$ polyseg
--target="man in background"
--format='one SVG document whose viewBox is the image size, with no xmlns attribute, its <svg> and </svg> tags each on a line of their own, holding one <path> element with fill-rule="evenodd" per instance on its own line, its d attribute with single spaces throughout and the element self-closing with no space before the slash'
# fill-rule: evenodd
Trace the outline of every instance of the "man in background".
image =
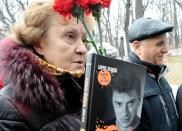
<svg viewBox="0 0 182 131">
<path fill-rule="evenodd" d="M 171 88 L 167 81 L 164 77 L 168 70 L 166 66 L 165 66 L 163 62 L 164 56 L 168 51 L 166 43 L 167 39 L 166 33 L 172 31 L 173 26 L 162 21 L 154 19 L 148 18 L 140 18 L 133 23 L 130 27 L 128 32 L 131 51 L 129 55 L 129 59 L 131 62 L 146 66 L 147 70 L 145 85 L 144 93 L 144 97 L 141 117 L 140 124 L 136 130 L 139 131 L 178 131 L 178 127 L 177 123 L 178 119 L 178 115 L 175 104 L 174 99 Z"/>
</svg>

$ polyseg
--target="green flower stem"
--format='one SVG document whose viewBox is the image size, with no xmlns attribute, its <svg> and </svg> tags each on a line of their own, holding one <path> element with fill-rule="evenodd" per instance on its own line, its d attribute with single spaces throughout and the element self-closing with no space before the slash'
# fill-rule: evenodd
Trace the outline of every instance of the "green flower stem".
<svg viewBox="0 0 182 131">
<path fill-rule="evenodd" d="M 100 22 L 100 18 L 96 18 L 98 19 L 96 20 L 98 24 L 99 31 L 99 35 L 100 39 L 99 38 L 100 42 L 100 45 L 99 50 L 101 55 L 105 55 L 106 53 L 104 47 L 103 49 L 102 38 L 101 27 Z"/>
<path fill-rule="evenodd" d="M 84 26 L 86 30 L 86 31 L 88 34 L 92 44 L 98 54 L 102 54 L 103 53 L 99 52 L 99 50 L 98 50 L 96 45 L 92 37 L 92 36 L 89 31 L 83 19 L 81 18 L 79 18 L 82 23 Z"/>
</svg>

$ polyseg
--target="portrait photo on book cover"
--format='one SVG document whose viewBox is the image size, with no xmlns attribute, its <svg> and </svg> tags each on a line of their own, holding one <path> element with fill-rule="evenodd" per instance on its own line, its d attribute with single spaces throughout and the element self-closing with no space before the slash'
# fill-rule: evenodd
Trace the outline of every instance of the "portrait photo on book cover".
<svg viewBox="0 0 182 131">
<path fill-rule="evenodd" d="M 90 61 L 87 65 L 86 72 L 87 72 L 84 91 L 84 98 L 87 98 L 87 102 L 85 102 L 84 106 L 82 113 L 82 124 L 81 129 L 88 131 L 135 131 L 136 127 L 140 124 L 141 112 L 143 100 L 146 69 L 144 66 L 139 65 L 120 60 L 110 58 L 94 54 L 92 54 Z"/>
<path fill-rule="evenodd" d="M 126 67 L 129 69 L 119 68 L 117 69 L 117 73 L 114 74 L 110 83 L 105 90 L 105 98 L 108 104 L 104 103 L 105 111 L 103 110 L 104 114 L 105 112 L 105 118 L 103 114 L 101 119 L 97 120 L 97 127 L 96 131 L 109 131 L 109 129 L 111 129 L 115 131 L 134 131 L 135 128 L 139 125 L 141 114 L 141 110 L 143 101 L 143 97 L 144 83 L 141 78 L 140 76 L 140 72 L 137 71 L 137 69 L 133 69 L 129 67 Z"/>
<path fill-rule="evenodd" d="M 141 81 L 139 75 L 139 71 L 138 73 L 135 71 L 129 70 L 131 71 L 123 70 L 118 70 L 118 75 L 114 76 L 114 77 L 110 85 L 112 88 L 112 103 L 114 110 L 115 118 L 112 120 L 119 130 L 120 131 L 131 131 L 135 129 L 138 125 L 140 121 L 141 113 L 142 102 L 143 96 L 143 89 Z"/>
</svg>

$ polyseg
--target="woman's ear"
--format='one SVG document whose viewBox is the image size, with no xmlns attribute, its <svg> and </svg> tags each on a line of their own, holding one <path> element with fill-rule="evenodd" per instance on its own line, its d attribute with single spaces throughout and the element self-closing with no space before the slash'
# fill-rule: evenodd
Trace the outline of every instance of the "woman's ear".
<svg viewBox="0 0 182 131">
<path fill-rule="evenodd" d="M 39 54 L 43 56 L 44 56 L 44 52 L 43 48 L 44 42 L 45 41 L 41 40 L 34 46 L 35 51 Z"/>
<path fill-rule="evenodd" d="M 133 44 L 132 42 L 134 51 L 138 56 L 141 54 L 141 42 L 139 41 L 133 41 Z"/>
</svg>

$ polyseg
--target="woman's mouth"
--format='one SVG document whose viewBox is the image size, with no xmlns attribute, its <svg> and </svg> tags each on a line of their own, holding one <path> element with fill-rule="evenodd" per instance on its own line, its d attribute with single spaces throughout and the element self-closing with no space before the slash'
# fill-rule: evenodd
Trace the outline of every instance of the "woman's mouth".
<svg viewBox="0 0 182 131">
<path fill-rule="evenodd" d="M 80 67 L 84 67 L 85 64 L 84 61 L 74 61 L 73 64 L 75 64 L 75 65 Z"/>
</svg>

